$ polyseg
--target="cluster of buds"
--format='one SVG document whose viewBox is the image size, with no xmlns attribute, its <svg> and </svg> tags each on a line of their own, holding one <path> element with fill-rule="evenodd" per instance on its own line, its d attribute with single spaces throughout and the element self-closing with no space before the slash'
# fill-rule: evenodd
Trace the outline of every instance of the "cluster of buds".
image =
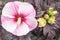
<svg viewBox="0 0 60 40">
<path fill-rule="evenodd" d="M 55 9 L 54 11 L 54 8 L 50 7 L 47 12 L 47 14 L 46 12 L 42 18 L 38 18 L 39 25 L 38 23 L 39 27 L 45 27 L 47 23 L 50 24 L 54 24 L 56 20 L 55 14 L 56 15 L 58 13 Z"/>
</svg>

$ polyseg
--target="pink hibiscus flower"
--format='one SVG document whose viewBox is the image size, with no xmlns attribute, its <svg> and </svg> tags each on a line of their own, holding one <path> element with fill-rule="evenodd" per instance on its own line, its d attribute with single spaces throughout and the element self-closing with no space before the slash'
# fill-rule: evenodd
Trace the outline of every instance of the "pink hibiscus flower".
<svg viewBox="0 0 60 40">
<path fill-rule="evenodd" d="M 4 29 L 5 29 L 9 32 L 15 35 L 20 36 L 25 35 L 29 32 L 36 28 L 37 26 L 37 22 L 35 18 L 36 12 L 32 5 L 28 3 L 24 2 L 14 1 L 16 2 L 8 2 L 4 7 L 2 11 L 1 20 L 2 25 Z"/>
</svg>

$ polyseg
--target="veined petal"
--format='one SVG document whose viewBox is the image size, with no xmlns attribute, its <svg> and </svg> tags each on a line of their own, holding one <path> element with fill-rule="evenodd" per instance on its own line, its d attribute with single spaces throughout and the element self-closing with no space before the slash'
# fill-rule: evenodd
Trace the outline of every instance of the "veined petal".
<svg viewBox="0 0 60 40">
<path fill-rule="evenodd" d="M 17 25 L 14 21 L 13 18 L 9 18 L 4 16 L 1 17 L 2 26 L 3 28 L 7 30 L 7 31 L 12 33 L 15 29 L 16 29 Z"/>
<path fill-rule="evenodd" d="M 13 33 L 15 35 L 20 36 L 25 35 L 30 31 L 28 27 L 28 25 L 23 22 L 22 24 L 17 26 L 17 27 Z"/>
<path fill-rule="evenodd" d="M 18 8 L 15 4 L 14 2 L 11 2 L 7 3 L 4 7 L 2 11 L 2 15 L 8 17 L 13 18 L 15 16 L 12 16 L 17 14 L 17 12 Z"/>
<path fill-rule="evenodd" d="M 21 6 L 22 2 L 18 1 L 14 1 L 15 5 L 17 5 L 19 7 L 20 4 Z"/>
<path fill-rule="evenodd" d="M 36 12 L 32 5 L 28 3 L 24 2 L 19 6 L 19 8 L 18 12 L 24 15 L 25 16 L 30 16 L 35 17 L 36 13 Z"/>
<path fill-rule="evenodd" d="M 35 18 L 30 17 L 26 17 L 26 21 L 25 22 L 29 27 L 30 31 L 31 31 L 37 27 L 37 22 Z"/>
</svg>

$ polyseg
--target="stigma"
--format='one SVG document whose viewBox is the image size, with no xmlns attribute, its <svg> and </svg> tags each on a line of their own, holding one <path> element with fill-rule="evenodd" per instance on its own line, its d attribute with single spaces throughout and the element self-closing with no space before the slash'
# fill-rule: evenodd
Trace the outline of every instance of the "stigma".
<svg viewBox="0 0 60 40">
<path fill-rule="evenodd" d="M 21 18 L 20 16 L 17 20 L 17 24 L 21 24 Z"/>
</svg>

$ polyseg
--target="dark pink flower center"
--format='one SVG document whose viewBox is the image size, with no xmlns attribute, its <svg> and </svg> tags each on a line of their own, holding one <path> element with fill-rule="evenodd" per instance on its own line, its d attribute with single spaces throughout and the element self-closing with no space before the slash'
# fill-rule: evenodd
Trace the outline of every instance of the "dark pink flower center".
<svg viewBox="0 0 60 40">
<path fill-rule="evenodd" d="M 25 16 L 21 14 L 19 15 L 18 13 L 17 15 L 13 15 L 15 16 L 14 21 L 17 22 L 17 21 L 21 23 L 26 20 L 24 17 Z"/>
</svg>

